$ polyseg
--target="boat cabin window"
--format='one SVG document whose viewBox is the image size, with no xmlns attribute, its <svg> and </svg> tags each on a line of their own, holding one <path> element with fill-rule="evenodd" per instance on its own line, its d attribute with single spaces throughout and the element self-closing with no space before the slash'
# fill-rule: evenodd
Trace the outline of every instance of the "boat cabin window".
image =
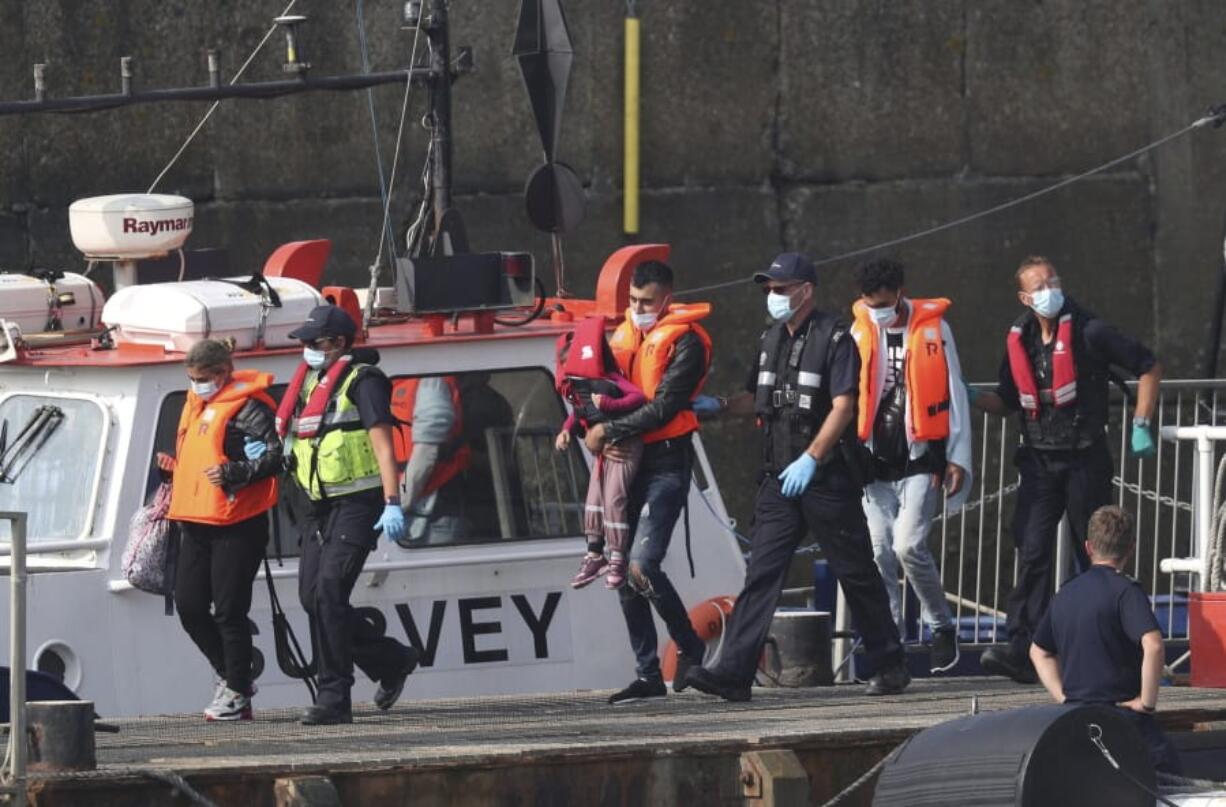
<svg viewBox="0 0 1226 807">
<path fill-rule="evenodd" d="M 488 372 L 466 372 L 445 376 L 393 376 L 393 412 L 405 422 L 396 432 L 397 453 L 409 478 L 419 479 L 418 495 L 408 508 L 408 548 L 581 536 L 584 499 L 588 482 L 588 470 L 577 440 L 565 454 L 555 451 L 554 440 L 567 414 L 549 372 L 539 368 Z M 298 528 L 310 504 L 295 484 L 285 483 L 277 510 L 280 532 L 279 548 L 275 529 L 270 537 L 269 554 L 287 557 L 299 555 Z M 173 454 L 176 429 L 186 392 L 173 392 L 162 401 L 153 449 Z M 146 501 L 151 498 L 160 478 L 151 454 Z M 278 401 L 286 385 L 275 385 L 269 392 Z M 414 460 L 415 443 L 428 448 Z"/>
<path fill-rule="evenodd" d="M 100 440 L 105 430 L 105 413 L 97 402 L 81 399 L 19 394 L 0 400 L 0 510 L 28 512 L 27 533 L 30 543 L 51 540 L 71 540 L 85 537 L 90 521 L 90 512 L 103 450 Z M 0 522 L 0 538 L 6 541 L 10 538 L 8 522 Z"/>
<path fill-rule="evenodd" d="M 408 547 L 421 547 L 580 536 L 588 472 L 577 440 L 566 453 L 555 451 L 554 441 L 566 414 L 549 372 L 537 368 L 487 372 L 464 372 L 446 376 L 394 377 L 393 409 L 398 418 L 412 423 L 411 431 L 402 428 L 397 437 L 397 453 L 406 461 L 406 480 L 418 479 L 417 494 L 408 508 Z"/>
</svg>

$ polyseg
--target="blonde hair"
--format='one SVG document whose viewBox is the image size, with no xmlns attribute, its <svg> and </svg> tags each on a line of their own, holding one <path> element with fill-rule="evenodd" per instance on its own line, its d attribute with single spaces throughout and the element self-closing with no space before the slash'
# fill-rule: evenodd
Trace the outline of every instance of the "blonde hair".
<svg viewBox="0 0 1226 807">
<path fill-rule="evenodd" d="M 1135 522 L 1130 513 L 1115 505 L 1107 505 L 1100 508 L 1093 513 L 1089 522 L 1088 533 L 1088 542 L 1094 554 L 1099 557 L 1110 560 L 1121 560 L 1127 557 L 1135 543 Z"/>
<path fill-rule="evenodd" d="M 1058 274 L 1056 268 L 1049 258 L 1042 255 L 1031 255 L 1026 257 L 1021 261 L 1015 274 L 1015 279 L 1020 285 L 1023 275 L 1031 268 L 1038 266 L 1046 266 L 1051 269 L 1052 274 Z"/>
</svg>

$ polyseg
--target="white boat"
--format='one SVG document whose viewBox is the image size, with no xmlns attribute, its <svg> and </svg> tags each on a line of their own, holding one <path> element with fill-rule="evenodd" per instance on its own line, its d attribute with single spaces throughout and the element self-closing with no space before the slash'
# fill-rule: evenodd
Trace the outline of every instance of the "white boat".
<svg viewBox="0 0 1226 807">
<path fill-rule="evenodd" d="M 391 377 L 445 374 L 489 380 L 486 395 L 511 418 L 486 428 L 474 455 L 493 485 L 497 512 L 461 544 L 406 548 L 382 539 L 357 584 L 353 598 L 380 630 L 422 649 L 425 660 L 405 690 L 408 698 L 599 689 L 623 685 L 633 674 L 633 660 L 616 595 L 598 584 L 575 592 L 568 585 L 584 546 L 580 523 L 590 457 L 575 444 L 569 454 L 557 455 L 551 442 L 565 414 L 552 378 L 555 340 L 571 323 L 562 317 L 597 313 L 619 317 L 623 301 L 612 298 L 557 301 L 568 313 L 519 327 L 493 326 L 492 332 L 478 333 L 477 317 L 464 317 L 440 336 L 421 318 L 373 328 L 364 346 L 379 350 L 381 368 Z M 0 424 L 10 444 L 41 407 L 54 407 L 64 419 L 34 445 L 10 482 L 0 483 L 0 510 L 29 512 L 28 667 L 52 673 L 105 715 L 133 715 L 197 710 L 211 691 L 212 671 L 159 597 L 132 589 L 119 570 L 129 520 L 158 484 L 154 453 L 169 448 L 186 390 L 183 356 L 169 336 L 160 344 L 146 331 L 105 351 L 64 334 L 29 338 L 0 369 Z M 738 591 L 743 575 L 743 560 L 699 436 L 695 435 L 696 481 L 688 494 L 696 577 L 689 576 L 680 522 L 665 566 L 688 606 Z M 283 706 L 306 703 L 307 689 L 277 667 L 267 593 L 258 579 L 253 610 L 260 705 Z M 306 617 L 297 600 L 297 534 L 282 514 L 281 559 L 272 561 L 278 595 L 298 636 L 307 643 Z M 261 348 L 236 352 L 236 367 L 265 370 L 287 381 L 301 357 L 298 348 Z M 659 247 L 624 248 L 606 266 L 600 287 L 617 287 L 613 274 L 629 271 L 638 252 L 659 253 Z M 166 283 L 127 289 L 160 301 L 179 284 Z M 8 641 L 8 601 L 0 609 L 0 642 Z M 360 676 L 354 698 L 369 698 L 374 685 Z M 238 289 L 258 309 L 259 295 Z M 5 302 L 0 284 L 0 320 Z"/>
<path fill-rule="evenodd" d="M 424 17 L 419 4 L 406 4 L 406 25 L 430 43 L 428 65 L 415 60 L 419 37 L 412 34 L 411 70 L 315 79 L 292 47 L 292 29 L 302 18 L 287 17 L 290 80 L 222 85 L 213 59 L 211 85 L 91 98 L 50 98 L 0 104 L 0 115 L 101 108 L 176 99 L 206 100 L 409 82 L 427 86 L 432 113 L 426 176 L 434 177 L 405 254 L 393 288 L 372 288 L 377 307 L 396 297 L 413 305 L 371 328 L 363 346 L 376 348 L 389 377 L 452 375 L 488 403 L 487 420 L 470 438 L 476 482 L 486 505 L 460 543 L 407 548 L 381 539 L 351 597 L 376 629 L 417 646 L 425 658 L 405 689 L 407 698 L 599 689 L 623 685 L 633 676 L 633 656 L 616 595 L 598 584 L 577 592 L 568 586 L 584 547 L 580 520 L 591 457 L 577 444 L 565 455 L 553 451 L 553 438 L 566 415 L 553 376 L 555 339 L 579 317 L 601 313 L 613 324 L 624 315 L 627 275 L 638 259 L 667 255 L 665 245 L 631 246 L 615 253 L 603 269 L 595 300 L 549 300 L 546 316 L 515 326 L 496 323 L 493 308 L 534 303 L 531 258 L 513 253 L 476 256 L 482 266 L 438 263 L 466 251 L 462 223 L 450 204 L 450 60 L 445 4 L 433 1 Z M 117 290 L 101 312 L 107 335 L 96 329 L 96 287 L 83 276 L 24 278 L 0 285 L 0 440 L 16 458 L 0 487 L 0 510 L 29 513 L 28 667 L 52 674 L 107 716 L 197 711 L 212 693 L 212 670 L 159 598 L 131 588 L 120 570 L 130 519 L 157 487 L 155 452 L 169 449 L 187 387 L 182 350 L 205 334 L 237 339 L 236 367 L 268 371 L 286 383 L 301 357 L 286 333 L 323 297 L 358 310 L 353 289 L 316 289 L 328 248 L 325 240 L 287 244 L 269 256 L 263 288 L 222 281 L 173 281 L 137 286 L 137 259 L 179 251 L 193 228 L 191 201 L 177 196 L 120 194 L 79 201 L 70 210 L 72 239 L 90 261 L 113 261 Z M 739 590 L 745 566 L 699 437 L 695 436 L 695 482 L 687 495 L 697 576 L 690 578 L 680 523 L 665 566 L 689 606 Z M 259 671 L 257 707 L 305 704 L 309 692 L 277 664 L 268 595 L 257 579 L 252 617 Z M 550 77 L 549 49 L 569 51 L 564 22 L 549 25 L 544 39 L 526 2 L 515 52 L 538 66 L 525 72 L 559 103 L 566 84 Z M 297 596 L 297 533 L 282 511 L 279 550 L 271 570 L 290 623 L 310 655 L 307 622 Z M 542 221 L 555 232 L 577 217 L 573 197 L 561 213 L 544 197 Z M 0 606 L 0 643 L 9 641 L 8 601 Z M 374 685 L 360 677 L 353 697 L 370 698 Z M 52 334 L 34 333 L 45 321 L 60 324 Z M 562 166 L 545 178 L 565 185 Z"/>
</svg>

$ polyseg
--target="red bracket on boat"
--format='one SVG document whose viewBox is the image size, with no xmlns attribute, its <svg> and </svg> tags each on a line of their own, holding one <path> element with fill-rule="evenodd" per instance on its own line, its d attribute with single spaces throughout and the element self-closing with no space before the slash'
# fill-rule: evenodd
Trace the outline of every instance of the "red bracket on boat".
<svg viewBox="0 0 1226 807">
<path fill-rule="evenodd" d="M 635 268 L 641 263 L 651 260 L 666 262 L 670 254 L 670 246 L 666 244 L 639 244 L 622 247 L 609 256 L 599 274 L 595 299 L 595 314 L 613 318 L 621 318 L 628 305 L 628 295 L 631 277 Z"/>
<path fill-rule="evenodd" d="M 263 271 L 264 277 L 288 277 L 297 279 L 319 289 L 323 271 L 331 252 L 331 241 L 327 239 L 316 239 L 303 241 L 289 242 L 277 248 L 266 261 Z M 362 321 L 359 314 L 358 322 Z"/>
</svg>

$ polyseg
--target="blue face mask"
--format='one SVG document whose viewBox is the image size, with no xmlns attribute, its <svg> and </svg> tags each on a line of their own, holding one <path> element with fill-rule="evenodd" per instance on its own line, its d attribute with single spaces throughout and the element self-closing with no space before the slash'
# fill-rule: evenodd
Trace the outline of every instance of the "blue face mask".
<svg viewBox="0 0 1226 807">
<path fill-rule="evenodd" d="M 776 292 L 769 292 L 767 296 L 767 308 L 768 312 L 772 318 L 778 321 L 785 321 L 791 318 L 795 310 L 792 306 L 790 296 L 788 295 Z"/>
<path fill-rule="evenodd" d="M 203 400 L 208 400 L 216 395 L 220 391 L 220 386 L 216 380 L 212 380 L 205 382 L 189 381 L 190 386 L 193 393 Z"/>
<path fill-rule="evenodd" d="M 1048 319 L 1054 318 L 1062 309 L 1064 302 L 1062 290 L 1058 288 L 1046 288 L 1031 293 L 1031 308 L 1039 315 Z"/>
<path fill-rule="evenodd" d="M 319 369 L 323 367 L 326 362 L 326 353 L 306 346 L 303 350 L 303 359 L 306 364 L 313 369 Z"/>
</svg>

